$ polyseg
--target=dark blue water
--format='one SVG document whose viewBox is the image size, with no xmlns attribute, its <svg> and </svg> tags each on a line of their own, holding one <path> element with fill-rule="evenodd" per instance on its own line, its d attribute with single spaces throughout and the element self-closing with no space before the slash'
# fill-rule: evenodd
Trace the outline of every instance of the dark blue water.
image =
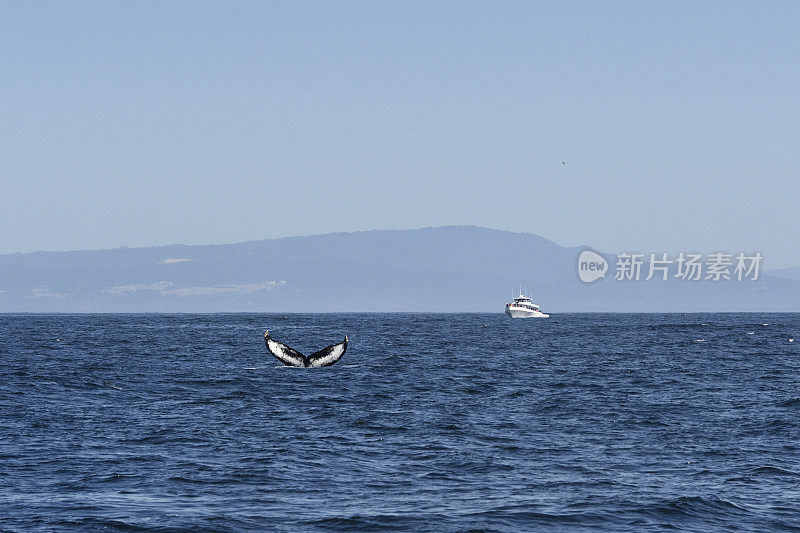
<svg viewBox="0 0 800 533">
<path fill-rule="evenodd" d="M 800 339 L 800 314 L 555 315 L 547 320 L 512 320 L 500 315 L 350 314 L 336 315 L 176 315 L 0 316 L 0 530 L 315 530 L 393 529 L 422 531 L 563 529 L 624 530 L 783 530 L 800 526 Z M 276 338 L 308 353 L 350 335 L 348 354 L 335 366 L 321 369 L 284 368 L 264 351 L 263 332 L 267 327 Z"/>
</svg>

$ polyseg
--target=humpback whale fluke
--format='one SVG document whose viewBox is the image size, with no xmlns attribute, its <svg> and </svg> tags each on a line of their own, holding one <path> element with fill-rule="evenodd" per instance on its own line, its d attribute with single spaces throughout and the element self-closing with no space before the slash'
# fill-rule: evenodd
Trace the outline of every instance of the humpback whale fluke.
<svg viewBox="0 0 800 533">
<path fill-rule="evenodd" d="M 344 341 L 340 343 L 331 345 L 308 356 L 305 355 L 290 347 L 271 338 L 268 330 L 264 333 L 265 345 L 270 353 L 287 366 L 302 367 L 319 367 L 330 366 L 337 362 L 345 353 L 349 340 L 346 334 Z"/>
</svg>

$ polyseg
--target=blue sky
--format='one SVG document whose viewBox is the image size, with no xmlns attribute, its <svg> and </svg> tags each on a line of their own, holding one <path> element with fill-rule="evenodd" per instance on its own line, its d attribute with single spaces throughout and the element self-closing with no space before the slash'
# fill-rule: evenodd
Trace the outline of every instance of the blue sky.
<svg viewBox="0 0 800 533">
<path fill-rule="evenodd" d="M 588 244 L 605 251 L 762 251 L 767 269 L 800 264 L 798 199 L 800 104 L 800 3 L 794 2 L 451 2 L 347 2 L 325 3 L 166 2 L 4 3 L 0 3 L 0 111 L 3 133 L 0 137 L 0 253 L 179 243 L 217 243 L 312 233 L 452 224 L 472 224 L 540 234 L 562 244 Z"/>
</svg>

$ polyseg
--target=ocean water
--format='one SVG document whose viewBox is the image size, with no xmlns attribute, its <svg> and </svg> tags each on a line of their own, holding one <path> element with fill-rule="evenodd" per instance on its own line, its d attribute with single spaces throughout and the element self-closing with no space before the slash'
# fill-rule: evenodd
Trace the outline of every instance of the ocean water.
<svg viewBox="0 0 800 533">
<path fill-rule="evenodd" d="M 545 320 L 512 320 L 500 314 L 360 314 L 292 315 L 223 314 L 211 315 L 0 315 L 0 531 L 96 531 L 403 530 L 426 531 L 499 530 L 797 530 L 800 521 L 800 314 L 564 314 Z M 284 368 L 264 350 L 263 331 L 268 328 L 275 338 L 308 353 L 350 335 L 349 351 L 337 365 L 320 369 Z"/>
</svg>

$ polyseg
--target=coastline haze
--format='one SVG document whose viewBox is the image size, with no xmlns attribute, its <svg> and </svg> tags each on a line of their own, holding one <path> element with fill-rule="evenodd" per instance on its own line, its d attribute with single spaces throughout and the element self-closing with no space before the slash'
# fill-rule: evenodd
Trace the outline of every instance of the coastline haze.
<svg viewBox="0 0 800 533">
<path fill-rule="evenodd" d="M 217 245 L 159 247 L 0 255 L 0 312 L 452 312 L 502 312 L 504 304 L 521 282 L 546 312 L 698 312 L 749 311 L 780 312 L 795 311 L 800 297 L 800 279 L 795 269 L 761 272 L 758 281 L 682 281 L 677 279 L 644 281 L 645 267 L 641 281 L 614 280 L 615 259 L 612 254 L 602 253 L 609 265 L 605 278 L 588 284 L 580 281 L 576 264 L 583 247 L 565 247 L 535 234 L 515 233 L 472 226 L 450 226 L 405 230 L 391 230 L 317 235 Z"/>
</svg>

